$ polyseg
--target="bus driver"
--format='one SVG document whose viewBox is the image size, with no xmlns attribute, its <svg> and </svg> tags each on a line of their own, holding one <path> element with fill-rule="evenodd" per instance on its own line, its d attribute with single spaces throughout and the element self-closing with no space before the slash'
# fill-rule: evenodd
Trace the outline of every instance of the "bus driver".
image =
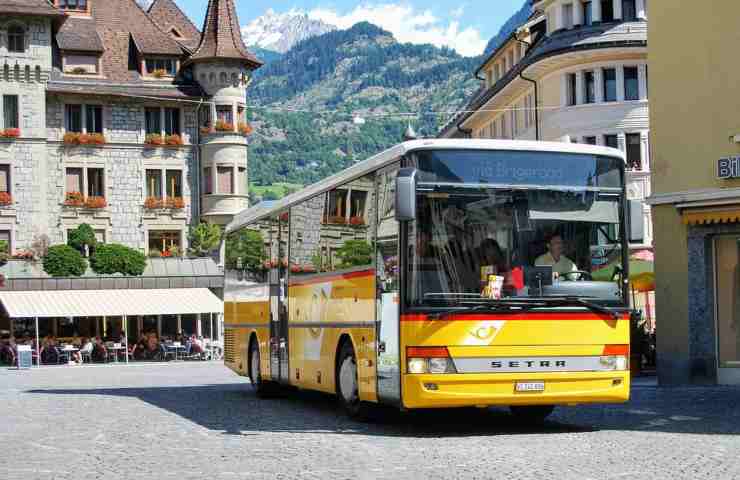
<svg viewBox="0 0 740 480">
<path fill-rule="evenodd" d="M 558 278 L 571 272 L 578 271 L 578 269 L 574 262 L 562 254 L 563 246 L 563 241 L 560 234 L 555 233 L 550 238 L 547 244 L 548 252 L 538 257 L 535 261 L 535 266 L 552 266 L 553 278 Z"/>
</svg>

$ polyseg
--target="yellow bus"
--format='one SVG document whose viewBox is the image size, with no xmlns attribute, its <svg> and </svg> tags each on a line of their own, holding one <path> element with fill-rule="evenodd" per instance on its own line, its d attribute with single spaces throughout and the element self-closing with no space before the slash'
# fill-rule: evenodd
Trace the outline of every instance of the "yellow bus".
<svg viewBox="0 0 740 480">
<path fill-rule="evenodd" d="M 225 364 L 250 380 L 259 395 L 269 395 L 286 386 L 335 394 L 350 416 L 365 417 L 374 404 L 392 405 L 402 409 L 509 406 L 514 414 L 530 420 L 543 420 L 557 405 L 626 402 L 630 391 L 629 359 L 628 244 L 641 236 L 641 214 L 625 197 L 625 157 L 618 149 L 562 143 L 441 139 L 409 141 L 394 147 L 268 206 L 258 205 L 239 214 L 226 229 Z"/>
</svg>

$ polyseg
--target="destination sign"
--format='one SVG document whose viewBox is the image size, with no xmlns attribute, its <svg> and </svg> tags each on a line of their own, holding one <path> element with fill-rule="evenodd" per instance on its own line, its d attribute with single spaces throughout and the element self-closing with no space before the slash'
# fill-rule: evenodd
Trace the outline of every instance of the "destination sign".
<svg viewBox="0 0 740 480">
<path fill-rule="evenodd" d="M 736 156 L 732 157 L 721 158 L 717 162 L 717 177 L 720 179 L 727 179 L 740 178 L 740 157 Z"/>
</svg>

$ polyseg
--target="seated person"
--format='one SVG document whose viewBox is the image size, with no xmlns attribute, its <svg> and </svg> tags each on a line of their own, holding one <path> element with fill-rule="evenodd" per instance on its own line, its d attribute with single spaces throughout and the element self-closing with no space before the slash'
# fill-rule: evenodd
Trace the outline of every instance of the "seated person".
<svg viewBox="0 0 740 480">
<path fill-rule="evenodd" d="M 91 359 L 94 346 L 93 342 L 87 337 L 82 337 L 80 345 L 80 351 L 73 353 L 75 361 L 79 364 L 83 364 L 83 354 L 91 355 L 90 356 Z"/>
<path fill-rule="evenodd" d="M 163 349 L 156 334 L 152 333 L 148 337 L 145 345 L 142 350 L 136 349 L 137 359 L 141 360 L 156 361 L 162 361 L 165 357 Z"/>
<path fill-rule="evenodd" d="M 108 355 L 107 347 L 100 336 L 96 336 L 94 343 L 91 357 L 93 362 L 106 362 Z"/>
<path fill-rule="evenodd" d="M 59 363 L 60 358 L 58 348 L 57 349 L 55 338 L 52 336 L 48 336 L 43 340 L 40 354 L 41 356 L 41 363 L 46 364 L 55 364 Z"/>
<path fill-rule="evenodd" d="M 535 261 L 535 266 L 552 266 L 553 275 L 554 279 L 563 276 L 568 279 L 567 274 L 579 270 L 574 262 L 562 254 L 563 246 L 563 241 L 561 235 L 557 233 L 551 236 L 547 244 L 548 252 L 538 257 Z"/>
</svg>

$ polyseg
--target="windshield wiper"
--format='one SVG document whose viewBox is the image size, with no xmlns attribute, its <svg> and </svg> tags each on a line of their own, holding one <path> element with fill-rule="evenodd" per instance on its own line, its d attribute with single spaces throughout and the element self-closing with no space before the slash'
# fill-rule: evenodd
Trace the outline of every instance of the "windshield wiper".
<svg viewBox="0 0 740 480">
<path fill-rule="evenodd" d="M 497 300 L 481 298 L 477 302 L 463 301 L 458 302 L 458 306 L 446 311 L 430 315 L 434 320 L 442 320 L 456 313 L 468 313 L 478 311 L 482 311 L 494 313 L 501 312 L 508 312 L 521 313 L 536 308 L 546 307 L 548 305 L 544 302 L 524 300 L 517 300 L 505 299 Z M 478 303 L 482 301 L 486 303 Z"/>
<path fill-rule="evenodd" d="M 616 320 L 620 319 L 620 313 L 613 309 L 590 301 L 581 297 L 567 296 L 565 297 L 543 297 L 537 299 L 550 304 L 547 306 L 571 306 L 573 305 L 582 306 L 598 313 L 604 314 L 609 316 Z"/>
</svg>

